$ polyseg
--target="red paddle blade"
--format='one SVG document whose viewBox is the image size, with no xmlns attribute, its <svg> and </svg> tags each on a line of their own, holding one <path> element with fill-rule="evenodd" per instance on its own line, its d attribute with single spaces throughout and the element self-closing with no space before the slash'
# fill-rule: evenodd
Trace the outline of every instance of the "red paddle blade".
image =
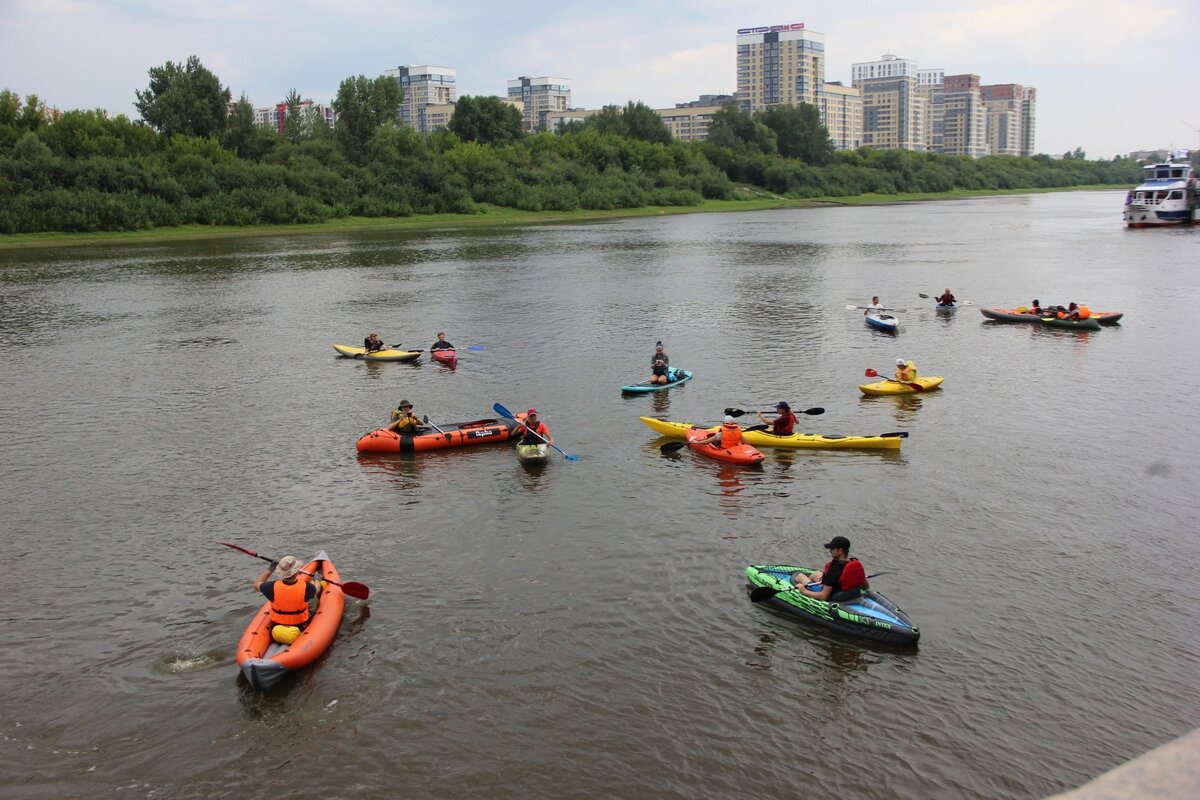
<svg viewBox="0 0 1200 800">
<path fill-rule="evenodd" d="M 227 547 L 234 549 L 251 556 L 255 557 L 259 557 L 257 553 L 248 549 L 239 546 L 235 544 L 224 542 L 218 542 Z"/>
<path fill-rule="evenodd" d="M 879 377 L 879 374 L 875 370 L 868 368 L 864 373 L 866 377 Z"/>
<path fill-rule="evenodd" d="M 344 593 L 352 597 L 365 600 L 369 597 L 369 587 L 359 582 L 350 581 L 340 584 Z"/>
</svg>

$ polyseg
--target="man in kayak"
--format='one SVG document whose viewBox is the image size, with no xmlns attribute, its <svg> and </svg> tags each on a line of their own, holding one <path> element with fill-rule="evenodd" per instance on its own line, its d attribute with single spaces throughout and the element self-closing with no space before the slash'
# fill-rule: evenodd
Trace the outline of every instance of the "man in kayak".
<svg viewBox="0 0 1200 800">
<path fill-rule="evenodd" d="M 1044 312 L 1040 305 L 1040 301 L 1035 298 L 1032 302 L 1031 306 L 1025 313 L 1038 316 L 1042 316 Z"/>
<path fill-rule="evenodd" d="M 916 380 L 917 376 L 917 370 L 914 362 L 906 360 L 902 358 L 896 358 L 896 364 L 897 368 L 895 374 L 895 380 L 901 382 L 912 382 Z"/>
<path fill-rule="evenodd" d="M 553 440 L 546 425 L 539 420 L 536 409 L 529 408 L 524 421 L 517 420 L 525 432 L 520 444 L 539 444 L 543 442 L 553 445 Z"/>
<path fill-rule="evenodd" d="M 307 580 L 301 582 L 299 578 L 303 564 L 295 557 L 289 555 L 271 563 L 266 570 L 257 577 L 253 584 L 255 590 L 262 593 L 271 603 L 270 615 L 273 626 L 289 626 L 302 629 L 308 622 L 310 615 L 308 602 L 318 596 L 321 590 L 320 583 Z M 268 580 L 272 573 L 277 571 L 279 576 L 277 580 Z"/>
<path fill-rule="evenodd" d="M 740 444 L 742 440 L 740 427 L 732 416 L 728 415 L 724 417 L 722 426 L 716 431 L 705 438 L 693 441 L 692 444 L 699 445 L 713 443 L 716 447 L 728 449 Z"/>
<path fill-rule="evenodd" d="M 885 310 L 884 306 L 881 304 L 878 296 L 873 296 L 871 304 L 864 310 L 864 316 L 873 312 L 881 312 Z"/>
<path fill-rule="evenodd" d="M 844 593 L 850 592 L 858 594 L 869 589 L 869 584 L 864 569 L 858 559 L 849 557 L 850 542 L 845 536 L 835 536 L 824 547 L 829 551 L 831 558 L 822 571 L 807 574 L 800 572 L 793 574 L 792 581 L 797 591 L 807 596 L 822 600 L 828 600 L 835 596 L 847 597 Z M 810 588 L 810 584 L 820 584 Z"/>
<path fill-rule="evenodd" d="M 397 410 L 392 412 L 395 421 L 386 426 L 388 430 L 392 430 L 400 434 L 415 434 L 421 429 L 421 421 L 413 412 L 413 405 L 408 400 L 402 400 L 398 406 Z"/>
<path fill-rule="evenodd" d="M 946 288 L 942 296 L 939 296 L 936 300 L 939 305 L 949 306 L 955 304 L 955 297 L 949 288 Z"/>
<path fill-rule="evenodd" d="M 375 352 L 387 349 L 387 345 L 380 339 L 377 333 L 371 332 L 364 340 L 364 347 L 367 353 Z"/>
<path fill-rule="evenodd" d="M 784 401 L 781 401 L 774 406 L 778 415 L 774 421 L 770 421 L 764 416 L 762 412 L 756 412 L 760 420 L 764 423 L 771 424 L 773 434 L 779 436 L 789 436 L 793 434 L 794 430 L 794 425 L 797 420 L 796 416 L 792 412 L 788 403 Z"/>
<path fill-rule="evenodd" d="M 436 350 L 451 349 L 455 349 L 453 345 L 446 340 L 444 332 L 439 332 L 437 335 L 437 340 L 430 348 L 431 351 Z"/>
</svg>

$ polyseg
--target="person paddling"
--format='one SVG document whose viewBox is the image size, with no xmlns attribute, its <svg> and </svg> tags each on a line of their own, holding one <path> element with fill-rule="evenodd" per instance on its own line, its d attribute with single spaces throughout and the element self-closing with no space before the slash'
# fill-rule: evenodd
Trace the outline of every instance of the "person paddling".
<svg viewBox="0 0 1200 800">
<path fill-rule="evenodd" d="M 917 370 L 915 364 L 911 359 L 907 361 L 902 358 L 896 358 L 896 365 L 895 380 L 901 382 L 914 382 L 917 378 Z"/>
<path fill-rule="evenodd" d="M 869 589 L 869 583 L 862 565 L 857 558 L 849 558 L 850 542 L 845 536 L 835 536 L 823 547 L 829 551 L 831 559 L 825 566 L 823 570 L 811 573 L 797 572 L 792 575 L 792 582 L 798 592 L 820 600 L 841 600 L 856 596 Z"/>
<path fill-rule="evenodd" d="M 540 421 L 536 409 L 530 408 L 526 413 L 525 421 L 517 420 L 525 432 L 520 444 L 553 444 L 553 440 L 545 423 Z"/>
<path fill-rule="evenodd" d="M 742 442 L 742 430 L 732 415 L 726 415 L 720 428 L 705 438 L 694 440 L 690 444 L 701 445 L 712 443 L 719 448 L 730 449 Z"/>
<path fill-rule="evenodd" d="M 436 350 L 455 349 L 453 345 L 447 341 L 443 332 L 439 332 L 437 335 L 437 341 L 429 347 L 431 351 Z"/>
<path fill-rule="evenodd" d="M 289 555 L 271 563 L 253 582 L 254 590 L 260 592 L 271 602 L 270 614 L 273 639 L 282 644 L 290 644 L 289 638 L 293 641 L 310 619 L 309 601 L 319 596 L 322 587 L 320 583 L 309 580 L 306 574 L 301 581 L 302 565 L 296 557 Z M 268 580 L 273 572 L 278 572 L 279 580 Z M 282 628 L 295 630 L 278 630 Z"/>
<path fill-rule="evenodd" d="M 873 313 L 879 313 L 885 310 L 884 306 L 881 304 L 878 296 L 873 296 L 871 304 L 864 309 L 864 316 Z"/>
<path fill-rule="evenodd" d="M 955 304 L 955 297 L 949 288 L 946 288 L 943 294 L 936 299 L 937 303 L 944 306 L 951 306 Z"/>
<path fill-rule="evenodd" d="M 371 332 L 364 340 L 364 347 L 367 353 L 375 352 L 387 349 L 387 345 L 381 340 L 376 332 Z"/>
<path fill-rule="evenodd" d="M 789 436 L 793 434 L 794 430 L 794 426 L 797 418 L 791 410 L 789 405 L 786 401 L 781 401 L 774 406 L 778 415 L 775 420 L 771 421 L 766 418 L 761 411 L 756 412 L 761 421 L 772 425 L 772 434 L 779 436 Z"/>
</svg>

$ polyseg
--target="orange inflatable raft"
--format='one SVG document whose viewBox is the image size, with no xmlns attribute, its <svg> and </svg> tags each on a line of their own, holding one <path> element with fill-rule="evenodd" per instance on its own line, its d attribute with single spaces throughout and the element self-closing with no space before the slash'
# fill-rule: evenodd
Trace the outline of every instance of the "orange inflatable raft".
<svg viewBox="0 0 1200 800">
<path fill-rule="evenodd" d="M 237 664 L 253 689 L 268 690 L 289 673 L 309 665 L 328 648 L 341 624 L 345 602 L 343 590 L 330 581 L 319 595 L 317 610 L 292 644 L 279 644 L 271 638 L 270 601 L 265 602 L 245 630 L 238 645 Z M 304 568 L 304 572 L 312 574 L 313 578 L 302 576 L 300 580 L 327 579 L 340 582 L 339 574 L 325 551 L 319 551 Z"/>
<path fill-rule="evenodd" d="M 367 433 L 357 441 L 356 446 L 359 453 L 412 453 L 482 444 L 507 442 L 518 425 L 510 420 L 483 419 L 477 421 L 438 426 L 441 431 L 430 428 L 414 434 L 406 433 L 402 434 L 383 428 Z"/>
</svg>

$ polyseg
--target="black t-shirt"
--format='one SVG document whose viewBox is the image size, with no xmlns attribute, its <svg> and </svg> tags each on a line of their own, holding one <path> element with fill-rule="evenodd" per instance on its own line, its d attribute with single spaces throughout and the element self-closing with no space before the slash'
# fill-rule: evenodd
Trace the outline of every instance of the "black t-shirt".
<svg viewBox="0 0 1200 800">
<path fill-rule="evenodd" d="M 652 355 L 650 360 L 651 366 L 654 366 L 656 361 L 661 360 L 666 364 L 669 365 L 669 358 L 665 353 Z"/>
<path fill-rule="evenodd" d="M 652 367 L 652 374 L 656 376 L 668 376 L 669 367 L 665 363 L 661 364 L 655 363 Z"/>
<path fill-rule="evenodd" d="M 381 340 L 377 343 L 373 343 L 369 337 L 364 339 L 364 347 L 368 352 L 372 352 L 380 350 L 386 349 L 386 345 Z"/>
<path fill-rule="evenodd" d="M 832 588 L 832 595 L 842 591 L 840 579 L 843 571 L 847 562 L 843 561 L 833 560 L 827 567 L 822 576 L 822 584 Z"/>
<path fill-rule="evenodd" d="M 430 346 L 430 350 L 455 349 L 453 345 L 447 341 L 439 341 Z"/>
</svg>

